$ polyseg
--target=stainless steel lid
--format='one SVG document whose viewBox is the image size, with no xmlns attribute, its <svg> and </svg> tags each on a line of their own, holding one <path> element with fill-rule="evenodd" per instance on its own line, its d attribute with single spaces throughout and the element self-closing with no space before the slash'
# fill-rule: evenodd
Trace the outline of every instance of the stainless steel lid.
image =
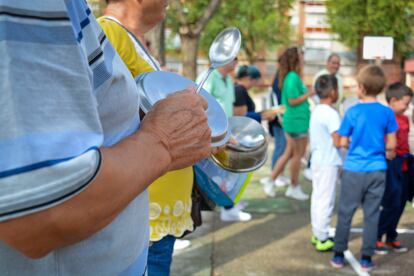
<svg viewBox="0 0 414 276">
<path fill-rule="evenodd" d="M 218 153 L 211 156 L 212 160 L 221 167 L 226 170 L 234 172 L 250 172 L 259 169 L 266 162 L 267 156 L 268 141 L 267 140 L 265 131 L 261 125 L 252 118 L 236 116 L 229 119 L 229 131 L 232 135 L 233 142 L 226 145 L 225 149 Z"/>
<path fill-rule="evenodd" d="M 139 75 L 136 79 L 137 87 L 141 97 L 140 106 L 144 112 L 148 112 L 155 103 L 171 94 L 185 89 L 190 86 L 197 86 L 194 82 L 182 76 L 171 72 L 156 71 Z M 215 147 L 223 145 L 229 140 L 230 134 L 228 131 L 228 120 L 224 111 L 220 105 L 213 96 L 210 95 L 206 90 L 202 89 L 199 94 L 205 98 L 208 103 L 208 108 L 206 111 L 209 125 L 212 131 L 212 146 Z"/>
<path fill-rule="evenodd" d="M 246 152 L 251 151 L 261 146 L 266 143 L 266 134 L 262 126 L 254 120 L 246 117 L 238 116 L 234 116 L 229 119 L 230 131 L 232 134 L 232 138 L 235 140 L 236 144 L 230 144 L 227 146 L 237 150 Z"/>
</svg>

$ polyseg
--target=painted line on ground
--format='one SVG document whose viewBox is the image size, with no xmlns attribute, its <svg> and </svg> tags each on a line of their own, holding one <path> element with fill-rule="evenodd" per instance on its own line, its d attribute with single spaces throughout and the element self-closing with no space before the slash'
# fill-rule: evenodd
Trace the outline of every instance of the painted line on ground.
<svg viewBox="0 0 414 276">
<path fill-rule="evenodd" d="M 345 258 L 350 265 L 357 274 L 357 275 L 362 276 L 369 276 L 370 274 L 366 272 L 362 271 L 361 267 L 359 263 L 355 258 L 352 253 L 348 250 L 347 249 L 344 253 Z M 398 234 L 414 234 L 414 229 L 397 229 Z M 352 233 L 356 233 L 360 234 L 363 233 L 363 228 L 351 228 L 350 232 Z M 329 235 L 334 238 L 336 229 L 332 227 L 329 230 Z"/>
<path fill-rule="evenodd" d="M 362 271 L 361 267 L 359 263 L 353 255 L 349 250 L 346 250 L 344 253 L 345 258 L 350 265 L 356 273 L 357 275 L 362 276 L 370 276 L 370 274 L 366 272 Z"/>
<path fill-rule="evenodd" d="M 397 229 L 397 232 L 400 234 L 414 234 L 414 229 L 406 229 L 402 228 L 404 229 Z M 350 232 L 353 233 L 363 233 L 363 228 L 351 228 Z M 330 228 L 329 231 L 330 236 L 334 236 L 335 234 L 335 228 Z"/>
</svg>

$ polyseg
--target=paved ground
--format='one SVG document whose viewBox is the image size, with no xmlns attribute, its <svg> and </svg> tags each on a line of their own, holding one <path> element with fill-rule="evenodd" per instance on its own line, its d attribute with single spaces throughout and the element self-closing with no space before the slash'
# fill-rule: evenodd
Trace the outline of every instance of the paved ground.
<svg viewBox="0 0 414 276">
<path fill-rule="evenodd" d="M 246 210 L 252 213 L 254 219 L 247 223 L 224 223 L 220 221 L 218 212 L 207 212 L 203 214 L 204 220 L 204 225 L 187 238 L 193 241 L 191 247 L 175 254 L 172 271 L 172 276 L 196 275 L 200 276 L 217 275 L 229 276 L 238 275 L 331 275 L 356 275 L 355 271 L 348 265 L 342 270 L 333 270 L 328 263 L 332 253 L 323 254 L 315 252 L 309 241 L 311 233 L 309 213 L 309 202 L 300 202 L 288 199 L 283 196 L 285 189 L 280 189 L 275 199 L 266 198 L 259 183 L 260 178 L 270 174 L 269 163 L 261 169 L 255 173 L 246 191 L 243 199 L 249 204 Z M 392 275 L 409 276 L 414 275 L 414 234 L 400 234 L 401 241 L 410 249 L 408 253 L 399 255 L 392 253 L 386 256 L 375 256 L 375 260 L 379 266 L 371 275 Z M 408 204 L 399 227 L 414 230 L 414 209 Z M 361 245 L 361 234 L 352 234 L 349 246 L 355 257 L 359 259 L 359 249 Z M 354 219 L 353 226 L 358 228 L 362 227 L 362 215 L 359 210 Z M 302 178 L 303 189 L 310 194 L 312 184 Z M 261 95 L 256 95 L 254 99 L 259 110 L 261 106 Z M 414 130 L 410 134 L 410 144 L 414 146 Z M 411 115 L 411 108 L 406 114 Z M 332 225 L 335 225 L 335 217 Z"/>
<path fill-rule="evenodd" d="M 253 214 L 253 220 L 247 223 L 221 223 L 217 212 L 207 212 L 203 215 L 205 220 L 204 225 L 187 238 L 192 240 L 192 247 L 175 253 L 172 271 L 172 275 L 180 276 L 189 275 L 222 275 L 226 276 L 239 275 L 357 275 L 350 266 L 340 270 L 333 270 L 328 263 L 332 253 L 316 253 L 309 242 L 310 235 L 309 202 L 300 202 L 283 197 L 284 189 L 280 189 L 276 198 L 266 198 L 259 183 L 260 178 L 267 175 L 270 167 L 265 166 L 255 174 L 245 193 L 244 200 L 249 204 L 246 210 Z M 414 234 L 401 234 L 401 241 L 410 248 L 410 252 L 399 255 L 392 253 L 383 257 L 376 256 L 375 260 L 380 266 L 372 275 L 414 275 L 413 269 L 414 261 Z M 414 210 L 408 204 L 400 228 L 409 228 L 414 229 Z M 361 241 L 361 234 L 353 234 L 351 238 L 350 249 L 358 260 Z M 361 227 L 362 215 L 359 211 L 353 221 L 354 227 Z M 311 189 L 311 183 L 302 179 L 304 189 L 309 193 Z"/>
</svg>

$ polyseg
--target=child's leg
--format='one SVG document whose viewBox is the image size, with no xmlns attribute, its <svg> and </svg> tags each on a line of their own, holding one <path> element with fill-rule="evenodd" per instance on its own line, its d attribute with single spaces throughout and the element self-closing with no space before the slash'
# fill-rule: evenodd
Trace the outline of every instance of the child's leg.
<svg viewBox="0 0 414 276">
<path fill-rule="evenodd" d="M 402 215 L 407 201 L 408 177 L 408 173 L 402 173 L 401 176 L 400 180 L 398 184 L 398 190 L 399 194 L 396 198 L 397 205 L 396 209 L 398 210 L 395 215 L 394 219 L 390 228 L 387 232 L 387 242 L 392 242 L 396 240 L 397 240 L 398 235 L 397 231 L 397 227 L 400 219 Z"/>
<path fill-rule="evenodd" d="M 378 229 L 378 224 L 380 212 L 380 206 L 385 187 L 385 171 L 376 171 L 376 172 L 365 173 L 365 181 L 360 184 L 364 187 L 364 194 L 362 202 L 362 206 L 364 214 L 363 244 L 361 252 L 363 256 L 370 256 L 374 255 L 375 245 L 377 237 Z"/>
<path fill-rule="evenodd" d="M 321 180 L 324 171 L 322 169 L 318 167 L 319 168 L 312 168 L 312 176 L 313 174 L 312 183 L 311 205 L 311 223 L 313 235 L 319 240 L 321 239 L 320 230 L 320 218 L 318 215 L 321 208 L 320 192 L 321 188 Z"/>
<path fill-rule="evenodd" d="M 400 207 L 400 199 L 401 193 L 399 185 L 399 176 L 395 172 L 392 160 L 391 162 L 388 162 L 388 169 L 386 173 L 385 191 L 381 202 L 382 210 L 381 208 L 378 229 L 377 240 L 381 240 L 384 234 L 393 235 L 393 225 L 395 224 L 395 220 L 398 215 Z"/>
<path fill-rule="evenodd" d="M 342 176 L 338 215 L 335 239 L 335 245 L 333 249 L 336 252 L 342 252 L 348 249 L 348 245 L 349 232 L 351 226 L 352 218 L 362 199 L 363 175 L 365 174 L 359 173 L 355 173 L 347 171 L 344 171 Z"/>
<path fill-rule="evenodd" d="M 315 235 L 318 240 L 323 241 L 327 240 L 329 237 L 329 228 L 331 221 L 334 206 L 336 182 L 338 173 L 338 167 L 319 167 L 315 168 L 312 168 L 312 173 L 313 177 L 312 182 L 313 188 L 311 202 L 311 218 L 313 234 Z"/>
</svg>

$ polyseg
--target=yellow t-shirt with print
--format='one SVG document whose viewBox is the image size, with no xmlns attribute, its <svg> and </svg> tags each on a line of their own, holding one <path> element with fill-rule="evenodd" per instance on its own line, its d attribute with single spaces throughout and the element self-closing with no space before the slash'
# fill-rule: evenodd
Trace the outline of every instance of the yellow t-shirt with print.
<svg viewBox="0 0 414 276">
<path fill-rule="evenodd" d="M 192 166 L 184 169 L 170 172 L 161 177 L 149 186 L 150 212 L 150 241 L 157 241 L 168 235 L 179 237 L 187 230 L 193 231 L 193 222 L 191 218 L 191 206 L 192 208 L 191 194 L 193 182 L 193 171 Z M 127 32 L 117 23 L 102 17 L 97 20 L 107 37 L 126 65 L 134 78 L 141 73 L 155 71 L 136 51 L 134 43 L 129 36 Z"/>
</svg>

